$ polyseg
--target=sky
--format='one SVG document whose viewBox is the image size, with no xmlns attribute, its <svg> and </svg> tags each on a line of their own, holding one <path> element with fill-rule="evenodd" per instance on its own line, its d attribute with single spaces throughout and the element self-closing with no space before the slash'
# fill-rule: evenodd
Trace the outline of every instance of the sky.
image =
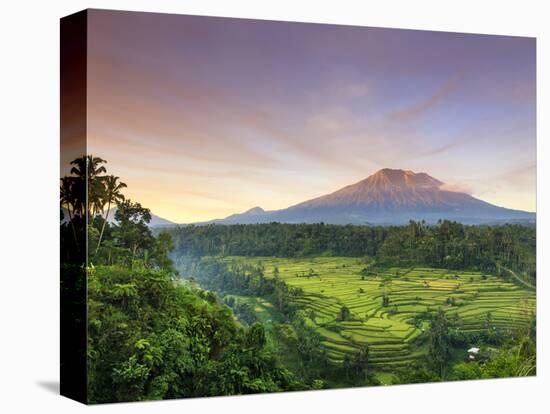
<svg viewBox="0 0 550 414">
<path fill-rule="evenodd" d="M 128 184 L 125 195 L 151 209 L 153 213 L 181 224 L 223 217 L 258 206 L 267 210 L 283 208 L 331 192 L 365 178 L 383 167 L 425 172 L 446 183 L 448 187 L 503 207 L 536 211 L 536 46 L 533 38 L 452 33 L 160 14 L 91 10 L 88 18 L 88 153 L 107 159 L 107 169 Z"/>
</svg>

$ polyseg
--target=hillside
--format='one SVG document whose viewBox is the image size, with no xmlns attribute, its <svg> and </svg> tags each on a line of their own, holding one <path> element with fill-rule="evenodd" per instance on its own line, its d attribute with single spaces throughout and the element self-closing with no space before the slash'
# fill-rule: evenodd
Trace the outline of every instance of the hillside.
<svg viewBox="0 0 550 414">
<path fill-rule="evenodd" d="M 296 223 L 311 223 L 322 222 L 332 224 L 402 224 L 412 220 L 434 223 L 441 219 L 447 219 L 469 224 L 531 221 L 535 221 L 535 213 L 500 207 L 478 199 L 464 192 L 452 191 L 441 181 L 423 172 L 419 173 L 397 169 L 385 169 L 379 171 L 363 180 L 326 195 L 302 202 L 281 210 L 265 211 L 258 206 L 241 214 L 235 214 L 223 219 L 213 220 L 207 223 L 230 224 L 247 224 L 273 222 Z"/>
</svg>

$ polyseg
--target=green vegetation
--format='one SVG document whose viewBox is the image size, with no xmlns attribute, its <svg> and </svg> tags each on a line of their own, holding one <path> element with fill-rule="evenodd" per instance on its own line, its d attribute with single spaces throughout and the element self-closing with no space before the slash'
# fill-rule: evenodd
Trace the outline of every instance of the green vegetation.
<svg viewBox="0 0 550 414">
<path fill-rule="evenodd" d="M 98 266 L 88 270 L 89 295 L 88 304 L 89 335 L 88 340 L 88 389 L 90 403 L 128 401 L 282 391 L 308 388 L 293 377 L 266 348 L 264 326 L 256 322 L 247 329 L 235 322 L 231 310 L 218 302 L 216 296 L 206 291 L 175 283 L 168 273 L 145 268 L 131 270 L 120 266 Z"/>
<path fill-rule="evenodd" d="M 536 285 L 536 232 L 534 226 L 512 225 L 470 226 L 444 220 L 433 226 L 420 222 L 411 222 L 405 226 L 371 226 L 312 224 L 286 224 L 276 223 L 249 225 L 227 225 L 183 226 L 170 230 L 174 240 L 175 256 L 201 256 L 310 257 L 321 256 L 368 257 L 385 267 L 398 266 L 403 267 L 418 266 L 486 272 L 512 278 L 513 274 L 530 285 Z"/>
<path fill-rule="evenodd" d="M 535 228 L 516 225 L 470 226 L 444 221 L 434 226 L 412 222 L 405 226 L 342 226 L 318 224 L 286 224 L 186 226 L 154 232 L 149 226 L 151 212 L 141 204 L 125 198 L 120 178 L 107 174 L 104 160 L 89 155 L 74 160 L 71 175 L 61 180 L 62 296 L 65 308 L 64 321 L 87 319 L 87 344 L 73 343 L 86 351 L 88 402 L 96 403 L 345 387 L 352 386 L 533 375 L 536 371 L 535 266 Z M 87 303 L 83 303 L 86 284 L 78 278 L 79 270 L 87 279 Z M 112 206 L 118 207 L 112 223 L 108 221 Z"/>
<path fill-rule="evenodd" d="M 88 156 L 73 161 L 72 175 L 61 180 L 62 221 L 61 225 L 62 259 L 62 294 L 65 300 L 82 301 L 84 296 L 75 295 L 74 269 L 87 264 L 81 262 L 84 242 L 78 243 L 83 223 L 88 222 L 87 234 L 89 261 L 85 268 L 87 280 L 87 343 L 85 347 L 87 358 L 87 401 L 97 403 L 253 393 L 308 389 L 313 387 L 296 379 L 267 347 L 264 327 L 260 322 L 244 326 L 236 320 L 230 308 L 222 303 L 215 294 L 181 281 L 168 254 L 173 247 L 171 236 L 167 233 L 161 233 L 154 237 L 148 225 L 152 215 L 149 210 L 123 196 L 120 190 L 126 187 L 118 178 L 106 175 L 105 160 Z M 106 220 L 111 204 L 117 205 L 114 225 Z M 87 183 L 90 197 L 82 196 Z"/>
<path fill-rule="evenodd" d="M 498 277 L 479 272 L 448 270 L 423 267 L 391 267 L 375 270 L 359 258 L 339 257 L 279 258 L 269 257 L 206 257 L 201 260 L 184 259 L 178 260 L 182 275 L 192 274 L 204 287 L 221 293 L 234 292 L 271 301 L 276 309 L 290 321 L 297 318 L 315 330 L 329 360 L 335 364 L 348 364 L 350 359 L 368 348 L 369 367 L 376 372 L 395 372 L 399 369 L 407 369 L 430 359 L 429 368 L 435 378 L 447 377 L 448 364 L 455 359 L 465 359 L 470 346 L 500 344 L 521 334 L 534 318 L 535 304 L 535 292 Z M 281 290 L 285 297 L 282 306 L 277 305 Z"/>
</svg>

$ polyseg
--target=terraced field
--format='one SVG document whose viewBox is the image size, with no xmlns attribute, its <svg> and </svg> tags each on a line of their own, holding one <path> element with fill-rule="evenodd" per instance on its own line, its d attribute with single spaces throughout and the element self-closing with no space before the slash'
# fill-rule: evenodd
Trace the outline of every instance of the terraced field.
<svg viewBox="0 0 550 414">
<path fill-rule="evenodd" d="M 222 260 L 229 262 L 235 261 L 264 265 L 266 277 L 274 277 L 274 268 L 278 268 L 280 278 L 290 286 L 302 289 L 303 293 L 293 300 L 303 306 L 308 323 L 316 327 L 323 339 L 322 343 L 333 361 L 341 361 L 346 352 L 355 352 L 368 343 L 372 365 L 387 369 L 403 365 L 426 353 L 426 348 L 414 342 L 427 327 L 427 322 L 415 321 L 414 316 L 441 308 L 453 319 L 458 316 L 458 328 L 469 333 L 489 329 L 513 329 L 525 324 L 535 309 L 535 293 L 497 277 L 476 272 L 461 272 L 419 267 L 411 268 L 389 268 L 382 272 L 366 275 L 360 273 L 365 266 L 360 259 L 341 257 L 326 257 L 291 259 L 283 258 L 263 258 L 227 257 Z M 338 321 L 338 315 L 344 304 L 351 312 L 351 317 L 346 321 Z M 389 303 L 383 304 L 385 295 Z"/>
</svg>

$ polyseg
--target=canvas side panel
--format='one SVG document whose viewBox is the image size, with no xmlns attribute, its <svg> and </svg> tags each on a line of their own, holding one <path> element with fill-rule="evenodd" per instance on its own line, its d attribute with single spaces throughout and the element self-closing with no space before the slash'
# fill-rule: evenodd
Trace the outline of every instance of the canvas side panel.
<svg viewBox="0 0 550 414">
<path fill-rule="evenodd" d="M 60 227 L 60 301 L 61 316 L 60 359 L 60 391 L 62 395 L 83 403 L 87 403 L 87 372 L 86 368 L 87 316 L 86 261 L 87 257 L 86 216 L 86 156 L 87 140 L 86 136 L 87 124 L 86 118 L 87 104 L 87 11 L 82 11 L 75 14 L 62 18 L 60 24 L 60 186 L 61 216 Z"/>
</svg>

